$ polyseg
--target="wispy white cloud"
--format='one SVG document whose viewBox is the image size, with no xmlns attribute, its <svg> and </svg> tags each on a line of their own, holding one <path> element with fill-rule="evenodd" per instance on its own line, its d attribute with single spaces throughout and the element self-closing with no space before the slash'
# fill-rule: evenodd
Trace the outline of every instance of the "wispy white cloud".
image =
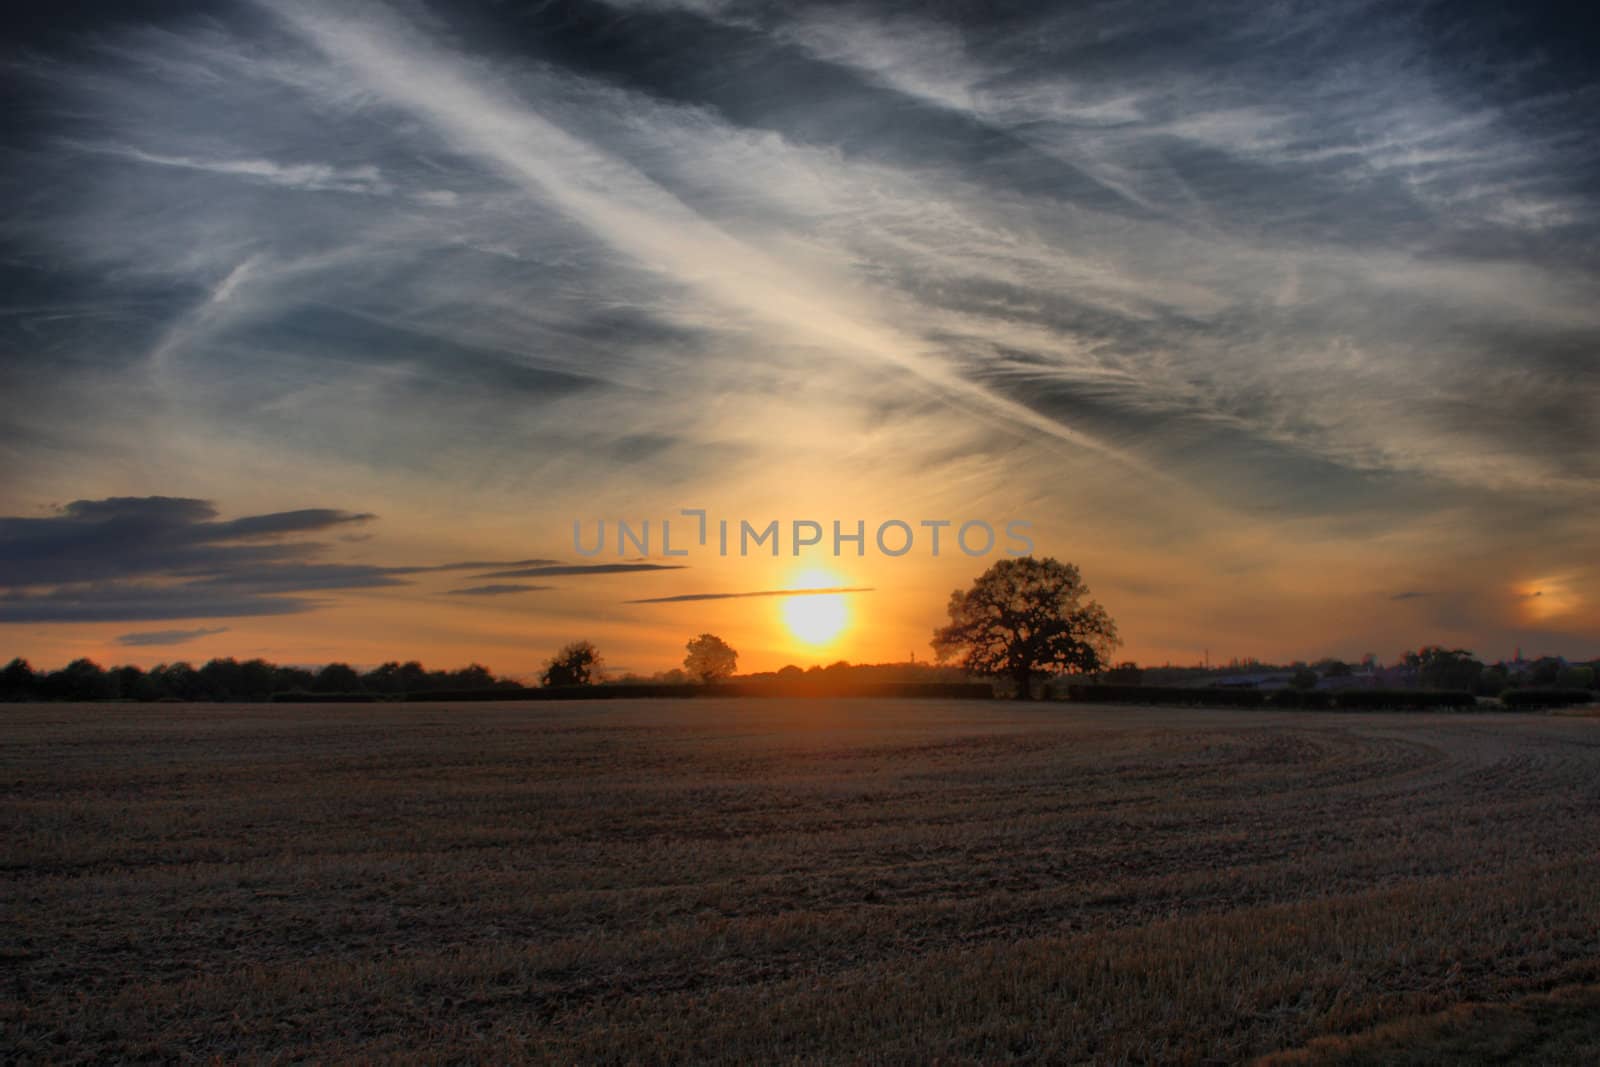
<svg viewBox="0 0 1600 1067">
<path fill-rule="evenodd" d="M 386 181 L 377 167 L 372 165 L 340 167 L 319 163 L 283 163 L 265 159 L 203 158 L 158 154 L 127 146 L 79 144 L 72 146 L 80 151 L 110 156 L 155 166 L 202 171 L 282 186 L 313 191 L 333 191 L 374 195 L 388 195 L 394 192 L 394 186 Z"/>
<path fill-rule="evenodd" d="M 1022 404 L 988 392 L 952 370 L 919 338 L 904 334 L 875 318 L 857 295 L 834 280 L 820 278 L 749 245 L 701 215 L 626 162 L 567 132 L 526 104 L 497 90 L 477 71 L 386 18 L 347 19 L 304 4 L 273 4 L 331 58 L 356 70 L 376 93 L 437 125 L 451 143 L 486 160 L 535 195 L 553 201 L 612 246 L 698 290 L 730 312 L 768 323 L 824 346 L 883 362 L 986 415 L 1144 467 L 1137 459 Z"/>
</svg>

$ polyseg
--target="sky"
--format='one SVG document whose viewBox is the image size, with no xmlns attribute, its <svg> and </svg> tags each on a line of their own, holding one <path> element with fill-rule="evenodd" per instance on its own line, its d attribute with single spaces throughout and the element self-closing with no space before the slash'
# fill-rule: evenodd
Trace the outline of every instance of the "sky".
<svg viewBox="0 0 1600 1067">
<path fill-rule="evenodd" d="M 594 640 L 614 674 L 677 667 L 689 637 L 711 630 L 741 651 L 740 668 L 924 659 L 951 592 L 1020 545 L 1077 564 L 1140 663 L 1393 657 L 1424 644 L 1588 658 L 1600 652 L 1600 26 L 1591 8 L 1480 3 L 751 3 L 690 0 L 521 3 L 25 3 L 7 8 L 0 147 L 0 657 L 149 664 L 230 655 L 304 664 L 412 659 L 528 677 L 566 640 Z M 779 524 L 779 555 L 717 551 L 718 521 Z M 967 554 L 950 540 L 969 521 L 998 532 L 991 552 Z M 874 534 L 895 519 L 914 535 L 904 555 L 881 551 Z M 823 543 L 792 551 L 794 521 L 817 522 Z M 833 554 L 832 523 L 866 538 Z M 619 519 L 652 539 L 616 547 Z"/>
</svg>

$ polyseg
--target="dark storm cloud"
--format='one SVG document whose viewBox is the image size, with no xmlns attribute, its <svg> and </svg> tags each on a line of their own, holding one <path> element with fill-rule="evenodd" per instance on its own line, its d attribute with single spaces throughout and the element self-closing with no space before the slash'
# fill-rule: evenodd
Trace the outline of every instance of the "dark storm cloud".
<svg viewBox="0 0 1600 1067">
<path fill-rule="evenodd" d="M 351 564 L 284 563 L 265 566 L 243 565 L 224 572 L 196 578 L 190 585 L 194 588 L 214 588 L 264 594 L 321 590 L 381 588 L 408 584 L 402 576 L 419 573 L 422 568 Z"/>
<path fill-rule="evenodd" d="M 417 568 L 312 563 L 324 546 L 298 537 L 370 522 L 374 515 L 326 508 L 304 509 L 217 521 L 217 508 L 205 500 L 156 496 L 75 500 L 44 518 L 0 517 L 0 620 L 15 622 L 71 622 L 277 615 L 310 610 L 316 602 L 289 594 L 398 585 Z"/>
<path fill-rule="evenodd" d="M 43 518 L 0 517 L 0 622 L 96 622 L 283 615 L 311 611 L 328 603 L 305 595 L 406 587 L 419 575 L 475 571 L 483 579 L 617 574 L 683 569 L 677 566 L 646 563 L 575 565 L 549 559 L 459 561 L 429 565 L 389 565 L 317 561 L 327 546 L 301 537 L 374 521 L 375 515 L 321 507 L 220 520 L 214 504 L 201 499 L 154 496 L 75 500 Z M 544 584 L 485 584 L 450 591 L 459 596 L 492 596 L 552 589 Z"/>
<path fill-rule="evenodd" d="M 162 586 L 140 583 L 66 585 L 40 593 L 0 592 L 0 623 L 93 623 L 274 616 L 308 612 L 322 605 L 318 601 L 295 597 L 234 594 L 185 586 Z"/>
<path fill-rule="evenodd" d="M 275 536 L 324 530 L 329 527 L 346 523 L 368 521 L 377 517 L 370 513 L 352 514 L 331 509 L 303 509 L 295 511 L 249 517 L 215 525 L 207 531 L 207 535 L 218 540 L 227 540 Z"/>
<path fill-rule="evenodd" d="M 157 575 L 185 575 L 213 581 L 249 569 L 260 575 L 280 564 L 288 566 L 318 549 L 314 544 L 270 539 L 331 530 L 370 521 L 374 516 L 331 509 L 310 509 L 215 522 L 216 508 L 204 500 L 163 497 L 75 500 L 48 518 L 0 517 L 0 587 L 18 587 L 121 579 Z"/>
<path fill-rule="evenodd" d="M 653 604 L 695 602 L 728 599 L 775 597 L 785 597 L 872 592 L 872 587 L 832 587 L 812 589 L 772 590 L 725 593 L 708 593 L 686 594 L 663 597 L 623 601 L 628 604 Z"/>
</svg>

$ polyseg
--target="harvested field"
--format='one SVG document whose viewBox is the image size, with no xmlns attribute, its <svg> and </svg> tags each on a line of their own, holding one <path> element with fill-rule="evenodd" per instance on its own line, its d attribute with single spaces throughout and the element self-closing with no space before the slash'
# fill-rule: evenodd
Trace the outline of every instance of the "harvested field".
<svg viewBox="0 0 1600 1067">
<path fill-rule="evenodd" d="M 1276 1053 L 1282 1062 L 1395 1062 L 1395 1048 L 1469 1060 L 1486 1032 L 1549 1061 L 1592 1061 L 1600 941 L 1600 718 L 1531 714 L 1361 714 L 1163 710 L 925 701 L 720 699 L 559 704 L 367 705 L 17 705 L 0 708 L 0 785 L 4 802 L 3 1049 L 12 1059 L 64 1061 L 122 1058 L 596 1062 L 1234 1061 Z"/>
</svg>

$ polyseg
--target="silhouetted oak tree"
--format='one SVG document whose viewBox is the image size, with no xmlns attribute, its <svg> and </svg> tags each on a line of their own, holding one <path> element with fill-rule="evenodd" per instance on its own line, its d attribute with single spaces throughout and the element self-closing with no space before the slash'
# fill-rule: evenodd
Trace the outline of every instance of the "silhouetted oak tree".
<svg viewBox="0 0 1600 1067">
<path fill-rule="evenodd" d="M 1022 557 L 998 561 L 975 580 L 970 589 L 953 591 L 948 607 L 951 623 L 935 631 L 932 644 L 941 661 L 960 654 L 962 667 L 972 674 L 1008 677 L 1014 682 L 1017 700 L 1031 696 L 1031 681 L 1036 674 L 1085 673 L 1103 669 L 1112 650 L 1121 643 L 1115 625 L 1103 607 L 1090 599 L 1076 566 L 1049 558 Z"/>
<path fill-rule="evenodd" d="M 601 657 L 595 646 L 587 640 L 572 642 L 564 647 L 549 661 L 540 676 L 541 684 L 548 687 L 584 685 L 591 684 L 601 665 Z"/>
<path fill-rule="evenodd" d="M 716 635 L 704 633 L 686 643 L 687 654 L 683 662 L 684 670 L 707 685 L 730 676 L 734 673 L 737 663 L 737 652 Z"/>
<path fill-rule="evenodd" d="M 1425 646 L 1418 651 L 1405 653 L 1401 662 L 1417 672 L 1418 683 L 1424 688 L 1472 691 L 1486 666 L 1475 658 L 1470 651 L 1460 649 L 1448 650 L 1438 646 Z M 1556 681 L 1553 670 L 1546 685 Z"/>
</svg>

